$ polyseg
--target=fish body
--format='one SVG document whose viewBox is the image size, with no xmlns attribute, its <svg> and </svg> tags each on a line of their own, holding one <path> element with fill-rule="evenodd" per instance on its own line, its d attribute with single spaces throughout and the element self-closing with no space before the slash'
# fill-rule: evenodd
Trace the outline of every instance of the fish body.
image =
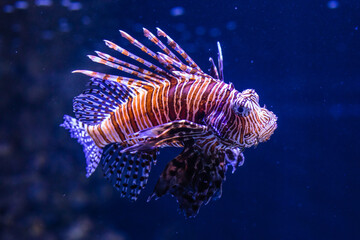
<svg viewBox="0 0 360 240">
<path fill-rule="evenodd" d="M 90 135 L 94 139 L 97 146 L 103 147 L 110 143 L 119 142 L 126 142 L 131 145 L 140 142 L 130 136 L 136 132 L 178 120 L 185 119 L 195 123 L 201 124 L 203 120 L 204 115 L 208 108 L 212 107 L 210 102 L 206 101 L 212 87 L 220 87 L 216 85 L 223 85 L 223 83 L 217 83 L 211 79 L 203 80 L 199 80 L 184 78 L 179 78 L 172 82 L 165 82 L 156 87 L 150 89 L 146 91 L 141 91 L 124 104 L 118 106 L 114 113 L 114 119 L 109 118 L 104 120 L 98 125 L 90 125 L 87 130 Z M 104 135 L 109 137 L 105 138 L 97 138 L 99 135 L 99 128 L 103 131 Z"/>
<path fill-rule="evenodd" d="M 183 147 L 183 152 L 167 164 L 156 185 L 152 196 L 159 197 L 167 193 L 176 197 L 185 215 L 191 218 L 197 214 L 201 205 L 221 196 L 221 189 L 228 166 L 232 166 L 233 171 L 244 162 L 243 150 L 268 140 L 277 127 L 275 114 L 265 108 L 259 106 L 259 97 L 253 89 L 248 89 L 241 92 L 237 91 L 232 84 L 225 83 L 223 79 L 223 64 L 221 48 L 218 42 L 218 69 L 210 57 L 211 68 L 209 74 L 204 73 L 179 45 L 159 28 L 157 32 L 159 37 L 167 38 L 167 46 L 148 30 L 144 28 L 144 35 L 163 51 L 155 53 L 125 32 L 121 31 L 121 35 L 134 45 L 153 58 L 161 67 L 145 60 L 109 41 L 104 40 L 107 46 L 138 62 L 137 66 L 101 52 L 96 52 L 97 56 L 88 56 L 91 60 L 119 70 L 136 77 L 132 78 L 84 70 L 73 71 L 92 77 L 88 85 L 88 89 L 74 99 L 74 110 L 76 118 L 65 115 L 62 126 L 69 130 L 72 137 L 77 138 L 79 143 L 83 145 L 87 163 L 87 176 L 91 175 L 100 163 L 103 169 L 105 177 L 120 191 L 121 196 L 136 200 L 141 191 L 145 187 L 151 168 L 156 162 L 156 156 L 160 147 Z M 172 48 L 176 53 L 167 48 Z"/>
</svg>

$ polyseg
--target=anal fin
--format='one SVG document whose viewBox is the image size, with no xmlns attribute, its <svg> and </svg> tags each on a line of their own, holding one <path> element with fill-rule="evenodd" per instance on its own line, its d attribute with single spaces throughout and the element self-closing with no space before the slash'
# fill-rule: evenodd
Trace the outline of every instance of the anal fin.
<svg viewBox="0 0 360 240">
<path fill-rule="evenodd" d="M 133 154 L 127 153 L 129 152 L 121 153 L 121 150 L 124 148 L 118 143 L 114 143 L 108 145 L 105 149 L 102 156 L 101 162 L 104 173 L 104 177 L 109 180 L 114 187 L 120 192 L 121 197 L 129 198 L 131 200 L 136 200 L 142 189 L 144 189 L 148 179 L 152 164 L 156 161 L 156 150 L 152 151 L 146 151 L 140 152 Z"/>
</svg>

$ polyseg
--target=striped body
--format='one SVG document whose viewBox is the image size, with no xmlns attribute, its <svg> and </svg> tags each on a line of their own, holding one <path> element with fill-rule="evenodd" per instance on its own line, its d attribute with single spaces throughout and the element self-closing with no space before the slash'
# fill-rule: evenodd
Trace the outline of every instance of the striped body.
<svg viewBox="0 0 360 240">
<path fill-rule="evenodd" d="M 161 42 L 156 36 L 144 28 L 144 35 L 163 52 L 156 53 L 128 34 L 120 30 L 122 36 L 154 60 L 155 64 L 134 54 L 112 42 L 105 40 L 107 46 L 139 64 L 134 64 L 95 50 L 97 56 L 91 55 L 87 56 L 93 61 L 121 71 L 134 77 L 132 78 L 85 70 L 74 71 L 91 77 L 88 87 L 83 93 L 74 98 L 73 106 L 76 119 L 65 115 L 62 126 L 69 130 L 73 138 L 77 138 L 79 143 L 83 145 L 87 166 L 87 176 L 89 177 L 101 163 L 105 176 L 119 192 L 121 196 L 135 200 L 145 186 L 152 166 L 156 163 L 156 155 L 160 147 L 183 147 L 183 152 L 167 164 L 156 185 L 152 196 L 160 197 L 167 193 L 176 197 L 186 216 L 195 216 L 202 204 L 221 196 L 222 183 L 225 179 L 225 173 L 230 165 L 233 171 L 244 163 L 243 150 L 268 140 L 277 127 L 275 114 L 259 105 L 259 96 L 252 88 L 240 92 L 235 89 L 232 83 L 224 83 L 222 51 L 218 42 L 218 69 L 210 57 L 211 68 L 209 74 L 204 73 L 177 43 L 161 30 L 157 29 L 158 36 L 166 38 L 167 45 Z"/>
<path fill-rule="evenodd" d="M 135 144 L 138 140 L 130 140 L 133 133 L 159 125 L 177 120 L 185 119 L 200 124 L 204 122 L 204 117 L 213 109 L 227 103 L 230 96 L 234 97 L 236 90 L 228 91 L 228 85 L 223 82 L 217 82 L 210 78 L 200 78 L 189 74 L 189 78 L 183 77 L 171 82 L 167 82 L 156 87 L 151 87 L 146 91 L 141 91 L 133 98 L 126 103 L 118 106 L 117 110 L 112 113 L 110 117 L 96 125 L 89 125 L 87 130 L 89 134 L 94 140 L 98 147 L 103 147 L 111 143 L 117 142 L 129 144 Z M 183 146 L 180 142 L 172 146 Z"/>
</svg>

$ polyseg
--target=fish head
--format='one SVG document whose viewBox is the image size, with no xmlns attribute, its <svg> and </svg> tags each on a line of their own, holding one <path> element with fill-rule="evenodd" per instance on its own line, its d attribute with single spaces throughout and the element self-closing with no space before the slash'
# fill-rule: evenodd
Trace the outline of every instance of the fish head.
<svg viewBox="0 0 360 240">
<path fill-rule="evenodd" d="M 252 89 L 248 89 L 236 93 L 230 104 L 230 112 L 227 125 L 228 126 L 227 133 L 227 138 L 235 143 L 239 146 L 245 148 L 258 145 L 258 143 L 267 141 L 274 132 L 277 127 L 277 116 L 273 112 L 266 109 L 266 106 L 260 108 L 258 94 Z"/>
</svg>

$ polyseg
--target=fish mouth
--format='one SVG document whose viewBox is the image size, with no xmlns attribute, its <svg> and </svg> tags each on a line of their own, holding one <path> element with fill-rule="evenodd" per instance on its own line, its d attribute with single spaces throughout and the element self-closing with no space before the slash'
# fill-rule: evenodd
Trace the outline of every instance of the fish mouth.
<svg viewBox="0 0 360 240">
<path fill-rule="evenodd" d="M 274 132 L 277 127 L 277 119 L 275 116 L 275 118 L 268 122 L 265 127 L 261 131 L 259 134 L 258 141 L 260 142 L 264 142 L 270 139 L 271 136 Z"/>
</svg>

